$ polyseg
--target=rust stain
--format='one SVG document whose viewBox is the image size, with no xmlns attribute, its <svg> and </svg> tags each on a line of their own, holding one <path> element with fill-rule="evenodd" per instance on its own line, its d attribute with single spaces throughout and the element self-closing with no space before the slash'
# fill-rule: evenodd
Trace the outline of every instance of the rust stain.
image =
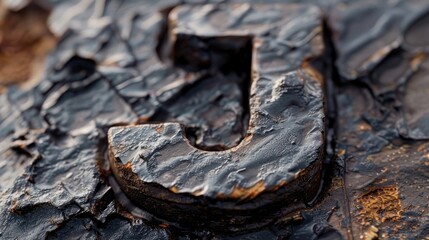
<svg viewBox="0 0 429 240">
<path fill-rule="evenodd" d="M 139 117 L 138 121 L 137 121 L 136 125 L 139 124 L 141 124 L 149 122 L 150 118 L 151 117 Z"/>
<path fill-rule="evenodd" d="M 346 150 L 344 149 L 340 149 L 337 151 L 337 155 L 340 156 L 344 156 L 346 154 Z"/>
<path fill-rule="evenodd" d="M 254 198 L 264 191 L 266 190 L 264 181 L 260 180 L 260 181 L 256 183 L 256 184 L 249 188 L 247 188 L 239 187 L 235 186 L 232 191 L 230 195 L 225 195 L 221 194 L 216 197 L 219 199 L 228 199 L 245 200 L 249 200 Z"/>
<path fill-rule="evenodd" d="M 164 128 L 164 124 L 161 124 L 157 126 L 156 129 L 157 133 L 160 134 L 163 132 Z"/>
<path fill-rule="evenodd" d="M 360 236 L 361 239 L 368 240 L 378 239 L 378 233 L 379 229 L 376 227 L 372 225 L 368 227 L 363 234 L 363 235 Z"/>
<path fill-rule="evenodd" d="M 371 131 L 372 129 L 372 128 L 369 124 L 365 123 L 360 123 L 362 124 L 358 124 L 357 129 L 360 131 Z"/>
<path fill-rule="evenodd" d="M 279 190 L 279 189 L 287 184 L 287 182 L 283 180 L 281 180 L 279 184 L 272 188 L 268 190 L 272 191 L 276 191 Z"/>
<path fill-rule="evenodd" d="M 424 144 L 422 145 L 417 148 L 417 152 L 426 152 L 424 153 L 428 152 L 429 148 L 429 145 L 428 144 Z"/>
<path fill-rule="evenodd" d="M 411 68 L 414 70 L 416 70 L 422 63 L 425 59 L 426 58 L 426 54 L 422 52 L 418 53 L 417 55 L 412 58 L 411 63 Z"/>
<path fill-rule="evenodd" d="M 127 163 L 123 165 L 124 169 L 128 169 L 126 170 L 132 171 L 132 163 L 131 162 L 127 162 Z"/>
<path fill-rule="evenodd" d="M 311 66 L 311 64 L 310 60 L 305 60 L 302 65 L 303 70 L 308 73 L 311 77 L 321 84 L 325 83 L 324 82 L 324 79 L 322 75 L 320 74 L 318 70 Z"/>
<path fill-rule="evenodd" d="M 175 186 L 174 186 L 170 188 L 170 192 L 171 191 L 175 193 L 179 193 L 179 189 Z"/>
<path fill-rule="evenodd" d="M 247 188 L 235 187 L 230 195 L 232 198 L 244 200 L 245 199 L 252 199 L 257 196 L 265 190 L 265 184 L 262 180 L 258 182 L 255 185 L 249 188 Z"/>
<path fill-rule="evenodd" d="M 365 226 L 383 223 L 389 221 L 396 221 L 400 220 L 403 210 L 400 198 L 399 197 L 399 190 L 397 186 L 389 186 L 385 187 L 379 188 L 374 188 L 370 190 L 366 193 L 361 196 L 356 200 L 357 204 L 358 214 L 357 218 L 361 220 L 361 224 Z"/>
<path fill-rule="evenodd" d="M 253 138 L 253 134 L 249 134 L 245 136 L 239 145 L 233 147 L 226 151 L 234 152 L 238 151 L 243 145 L 246 145 L 250 143 L 251 142 Z"/>
<path fill-rule="evenodd" d="M 168 228 L 169 226 L 170 225 L 166 223 L 163 223 L 159 224 L 159 227 L 164 228 Z"/>
<path fill-rule="evenodd" d="M 195 196 L 200 196 L 204 194 L 205 192 L 205 190 L 203 189 L 199 189 L 195 191 L 191 194 Z"/>
</svg>

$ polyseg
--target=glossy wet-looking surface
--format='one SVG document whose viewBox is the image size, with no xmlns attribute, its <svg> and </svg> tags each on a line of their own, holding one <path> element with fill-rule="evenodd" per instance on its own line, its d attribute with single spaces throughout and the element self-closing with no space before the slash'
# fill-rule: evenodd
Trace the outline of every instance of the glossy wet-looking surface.
<svg viewBox="0 0 429 240">
<path fill-rule="evenodd" d="M 206 142 L 212 150 L 222 150 L 235 145 L 244 137 L 248 121 L 247 92 L 243 83 L 247 76 L 240 71 L 226 77 L 231 87 L 226 88 L 221 76 L 189 74 L 190 69 L 183 68 L 166 70 L 168 56 L 160 62 L 159 35 L 153 35 L 152 31 L 165 31 L 165 10 L 162 15 L 148 9 L 164 9 L 177 3 L 170 1 L 146 5 L 139 1 L 109 2 L 104 5 L 83 1 L 77 5 L 71 2 L 55 5 L 50 28 L 61 39 L 46 64 L 45 76 L 37 86 L 28 91 L 11 88 L 0 96 L 0 137 L 0 167 L 2 174 L 0 209 L 4 220 L 0 224 L 0 238 L 62 238 L 66 237 L 159 239 L 176 238 L 253 238 L 257 239 L 354 238 L 423 238 L 427 236 L 428 184 L 428 136 L 427 81 L 426 36 L 419 37 L 427 27 L 427 7 L 425 1 L 359 1 L 355 3 L 328 1 L 317 2 L 326 15 L 324 32 L 327 54 L 322 61 L 313 64 L 315 69 L 324 69 L 328 95 L 327 156 L 324 160 L 323 187 L 316 201 L 300 209 L 281 216 L 276 216 L 267 227 L 233 234 L 222 234 L 214 229 L 182 230 L 169 222 L 141 220 L 132 215 L 135 205 L 125 201 L 123 192 L 112 193 L 117 186 L 107 181 L 112 177 L 102 166 L 104 155 L 106 134 L 109 126 L 133 123 L 176 121 L 191 125 L 187 138 L 200 147 Z M 231 104 L 227 109 L 235 111 L 220 119 L 213 117 L 224 111 L 226 101 Z M 178 110 L 190 105 L 192 101 L 195 107 L 194 116 Z M 68 9 L 75 9 L 78 14 L 63 14 Z M 365 23 L 359 24 L 360 16 L 367 16 Z M 161 104 L 163 110 L 155 111 Z"/>
</svg>

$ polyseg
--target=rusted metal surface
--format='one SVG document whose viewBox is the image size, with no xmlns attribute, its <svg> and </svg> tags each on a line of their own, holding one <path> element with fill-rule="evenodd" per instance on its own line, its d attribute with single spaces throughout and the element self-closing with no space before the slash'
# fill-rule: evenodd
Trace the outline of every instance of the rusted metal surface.
<svg viewBox="0 0 429 240">
<path fill-rule="evenodd" d="M 174 59 L 184 66 L 202 64 L 201 59 L 208 58 L 202 71 L 222 72 L 222 68 L 214 69 L 225 62 L 211 56 L 205 57 L 207 47 L 239 52 L 237 38 L 251 38 L 252 46 L 252 57 L 250 99 L 250 114 L 249 127 L 244 138 L 238 145 L 224 151 L 204 151 L 193 146 L 186 137 L 184 127 L 177 123 L 167 123 L 111 128 L 109 132 L 109 153 L 112 170 L 125 193 L 138 205 L 158 216 L 173 221 L 180 215 L 180 225 L 214 227 L 222 225 L 226 228 L 235 229 L 248 223 L 257 215 L 256 227 L 272 221 L 277 212 L 285 213 L 305 204 L 314 198 L 319 189 L 324 151 L 325 113 L 323 75 L 304 63 L 322 57 L 323 50 L 321 12 L 313 6 L 285 5 L 273 4 L 269 5 L 223 4 L 174 8 L 169 14 L 170 30 Z M 296 21 L 306 21 L 304 27 L 296 27 Z M 255 25 L 253 18 L 270 24 Z M 195 49 L 190 57 L 188 49 Z"/>
<path fill-rule="evenodd" d="M 349 1 L 331 0 L 284 1 L 279 5 L 265 1 L 229 1 L 225 4 L 190 1 L 130 1 L 34 1 L 40 6 L 53 8 L 47 24 L 51 33 L 59 39 L 44 65 L 41 77 L 23 89 L 8 87 L 0 97 L 0 239 L 82 238 L 95 239 L 353 239 L 424 239 L 428 237 L 429 155 L 427 56 L 428 47 L 429 5 L 425 0 L 391 1 Z M 33 9 L 27 1 L 4 1 L 5 6 L 21 13 Z M 202 163 L 218 156 L 228 156 L 212 163 L 229 179 L 210 175 L 211 165 Z M 276 167 L 262 168 L 257 154 L 270 157 L 264 160 L 279 163 Z M 189 162 L 194 155 L 200 162 L 190 165 L 174 165 L 175 156 Z M 267 48 L 258 48 L 258 39 L 277 51 L 264 55 Z M 288 181 L 301 169 L 308 169 L 295 181 Z M 19 65 L 16 57 L 5 59 L 27 70 L 26 64 Z M 299 124 L 300 119 L 313 126 L 313 132 Z M 19 81 L 28 79 L 28 71 L 20 71 Z M 110 128 L 111 157 L 108 161 L 108 132 Z M 302 158 L 295 158 L 294 150 L 302 149 Z M 290 138 L 288 131 L 297 132 L 296 138 Z M 12 79 L 3 73 L 1 79 Z M 321 145 L 325 156 L 319 155 Z M 257 146 L 258 137 L 264 144 Z"/>
<path fill-rule="evenodd" d="M 369 239 L 379 238 L 384 239 L 399 238 L 423 239 L 429 235 L 427 211 L 428 205 L 428 169 L 425 163 L 427 159 L 427 108 L 420 103 L 428 97 L 423 97 L 423 92 L 427 92 L 426 60 L 427 53 L 423 43 L 427 37 L 422 35 L 429 23 L 421 24 L 428 11 L 428 3 L 424 1 L 380 2 L 359 1 L 344 8 L 339 7 L 331 16 L 330 23 L 334 33 L 333 41 L 337 51 L 337 65 L 341 83 L 337 92 L 338 114 L 337 154 L 344 160 L 344 175 L 343 186 L 348 207 L 346 211 L 349 217 L 351 236 Z M 367 17 L 364 22 L 359 15 Z"/>
</svg>

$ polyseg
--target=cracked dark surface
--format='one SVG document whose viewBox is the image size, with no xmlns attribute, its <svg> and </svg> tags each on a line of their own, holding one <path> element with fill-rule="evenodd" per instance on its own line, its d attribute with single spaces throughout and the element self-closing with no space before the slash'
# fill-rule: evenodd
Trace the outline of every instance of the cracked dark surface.
<svg viewBox="0 0 429 240">
<path fill-rule="evenodd" d="M 52 8 L 49 28 L 58 39 L 57 45 L 46 60 L 45 68 L 39 83 L 29 89 L 10 87 L 0 94 L 0 239 L 82 238 L 93 239 L 179 239 L 209 238 L 218 239 L 238 238 L 261 239 L 355 239 L 392 238 L 423 239 L 429 236 L 428 214 L 429 176 L 429 109 L 427 103 L 429 90 L 427 53 L 429 49 L 427 36 L 429 4 L 424 0 L 400 1 L 351 1 L 329 0 L 286 1 L 309 5 L 323 12 L 326 56 L 313 64 L 324 75 L 327 82 L 328 120 L 326 152 L 322 174 L 323 187 L 316 200 L 297 210 L 275 217 L 268 227 L 226 235 L 214 230 L 184 230 L 161 221 L 140 219 L 134 206 L 124 206 L 124 193 L 117 193 L 117 186 L 109 182 L 109 168 L 104 164 L 107 133 L 110 126 L 177 121 L 188 126 L 187 137 L 197 146 L 213 150 L 226 149 L 238 144 L 244 136 L 248 122 L 246 68 L 224 75 L 232 68 L 228 62 L 208 69 L 206 59 L 215 58 L 220 61 L 226 57 L 216 51 L 216 43 L 194 43 L 198 51 L 208 52 L 209 56 L 186 56 L 175 59 L 168 55 L 168 13 L 173 6 L 202 3 L 198 1 L 35 1 Z M 181 64 L 189 58 L 201 57 L 200 65 Z M 232 114 L 217 119 L 218 114 L 232 110 Z M 249 2 L 239 0 L 227 2 Z"/>
<path fill-rule="evenodd" d="M 223 72 L 228 61 L 221 58 L 227 52 L 241 52 L 237 47 L 246 43 L 245 38 L 252 38 L 252 57 L 250 97 L 250 118 L 245 137 L 237 146 L 221 151 L 206 151 L 197 148 L 186 138 L 184 129 L 188 122 L 179 118 L 179 123 L 164 123 L 110 128 L 108 138 L 111 169 L 121 188 L 135 203 L 160 218 L 174 221 L 180 216 L 180 225 L 218 228 L 217 225 L 234 230 L 246 224 L 260 226 L 275 219 L 276 212 L 288 213 L 312 200 L 318 192 L 324 155 L 325 107 L 324 80 L 323 75 L 304 63 L 319 60 L 323 52 L 321 11 L 313 6 L 306 6 L 279 4 L 265 5 L 223 4 L 197 6 L 180 6 L 173 9 L 168 16 L 175 61 L 179 59 L 184 68 L 195 63 L 204 70 Z M 236 115 L 227 100 L 222 95 L 223 109 L 213 116 L 222 125 L 235 123 L 228 118 L 224 121 L 223 114 Z M 179 110 L 204 118 L 206 114 L 196 115 L 194 111 L 195 103 Z M 296 27 L 296 22 L 304 22 L 303 27 Z M 220 129 L 211 127 L 211 131 L 221 133 Z M 214 103 L 205 102 L 212 110 Z M 206 57 L 207 49 L 215 49 Z M 179 46 L 190 46 L 183 51 Z M 270 24 L 256 24 L 259 22 L 270 22 Z M 228 19 L 224 24 L 221 19 Z M 218 81 L 214 76 L 211 81 Z M 218 54 L 217 49 L 224 50 Z"/>
</svg>

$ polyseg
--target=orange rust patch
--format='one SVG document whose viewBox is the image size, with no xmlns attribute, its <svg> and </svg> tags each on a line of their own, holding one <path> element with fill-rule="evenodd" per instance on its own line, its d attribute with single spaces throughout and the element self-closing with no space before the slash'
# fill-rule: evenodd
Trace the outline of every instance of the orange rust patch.
<svg viewBox="0 0 429 240">
<path fill-rule="evenodd" d="M 127 163 L 123 165 L 124 169 L 130 170 L 131 172 L 132 168 L 132 163 L 131 162 L 127 162 Z"/>
<path fill-rule="evenodd" d="M 425 59 L 426 58 L 426 54 L 424 53 L 418 53 L 417 55 L 412 58 L 411 63 L 411 68 L 414 70 L 416 70 L 421 64 Z"/>
<path fill-rule="evenodd" d="M 205 190 L 204 192 L 204 189 L 199 189 L 195 191 L 192 193 L 192 195 L 197 196 L 202 196 L 200 195 L 204 194 Z"/>
<path fill-rule="evenodd" d="M 372 128 L 369 124 L 365 123 L 362 123 L 358 125 L 357 128 L 359 131 L 371 131 L 372 129 Z"/>
<path fill-rule="evenodd" d="M 360 238 L 365 240 L 369 240 L 378 239 L 378 230 L 379 232 L 378 228 L 372 225 L 368 227 Z"/>
<path fill-rule="evenodd" d="M 171 191 L 175 193 L 179 193 L 179 189 L 175 186 L 174 186 L 170 188 L 170 192 Z"/>
<path fill-rule="evenodd" d="M 424 144 L 420 146 L 417 148 L 418 153 L 419 152 L 425 152 L 425 153 L 429 151 L 429 145 L 428 144 Z"/>
<path fill-rule="evenodd" d="M 161 134 L 164 129 L 164 124 L 160 124 L 160 125 L 156 127 L 156 129 L 157 133 Z"/>
<path fill-rule="evenodd" d="M 346 150 L 344 149 L 340 149 L 337 151 L 337 155 L 340 156 L 342 156 L 346 154 Z"/>
<path fill-rule="evenodd" d="M 281 181 L 280 182 L 280 183 L 271 189 L 268 190 L 272 191 L 276 191 L 282 187 L 286 185 L 287 182 L 283 180 Z"/>
<path fill-rule="evenodd" d="M 253 138 L 253 135 L 251 134 L 249 134 L 245 136 L 239 145 L 233 147 L 228 150 L 229 151 L 234 152 L 240 149 L 242 145 L 246 145 L 250 143 Z"/>
<path fill-rule="evenodd" d="M 168 228 L 169 226 L 170 225 L 166 223 L 163 223 L 159 224 L 159 227 L 164 228 Z"/>
<path fill-rule="evenodd" d="M 400 220 L 403 211 L 400 198 L 399 200 L 399 190 L 397 186 L 389 186 L 381 188 L 376 188 L 371 190 L 365 194 L 359 197 L 356 201 L 357 202 L 358 214 L 357 218 L 361 220 L 361 224 L 366 226 L 367 225 L 383 223 L 387 221 L 396 221 Z"/>
<path fill-rule="evenodd" d="M 141 124 L 146 123 L 150 120 L 150 117 L 139 117 L 137 123 L 137 124 Z"/>
<path fill-rule="evenodd" d="M 324 79 L 322 75 L 313 67 L 312 67 L 310 62 L 309 60 L 305 60 L 302 65 L 303 69 L 314 79 L 317 81 L 322 84 L 324 83 Z"/>
<path fill-rule="evenodd" d="M 230 199 L 247 200 L 255 198 L 257 196 L 265 190 L 265 184 L 263 181 L 259 181 L 253 186 L 249 188 L 236 187 L 235 186 L 230 195 L 218 195 L 219 200 L 220 199 Z"/>
</svg>

